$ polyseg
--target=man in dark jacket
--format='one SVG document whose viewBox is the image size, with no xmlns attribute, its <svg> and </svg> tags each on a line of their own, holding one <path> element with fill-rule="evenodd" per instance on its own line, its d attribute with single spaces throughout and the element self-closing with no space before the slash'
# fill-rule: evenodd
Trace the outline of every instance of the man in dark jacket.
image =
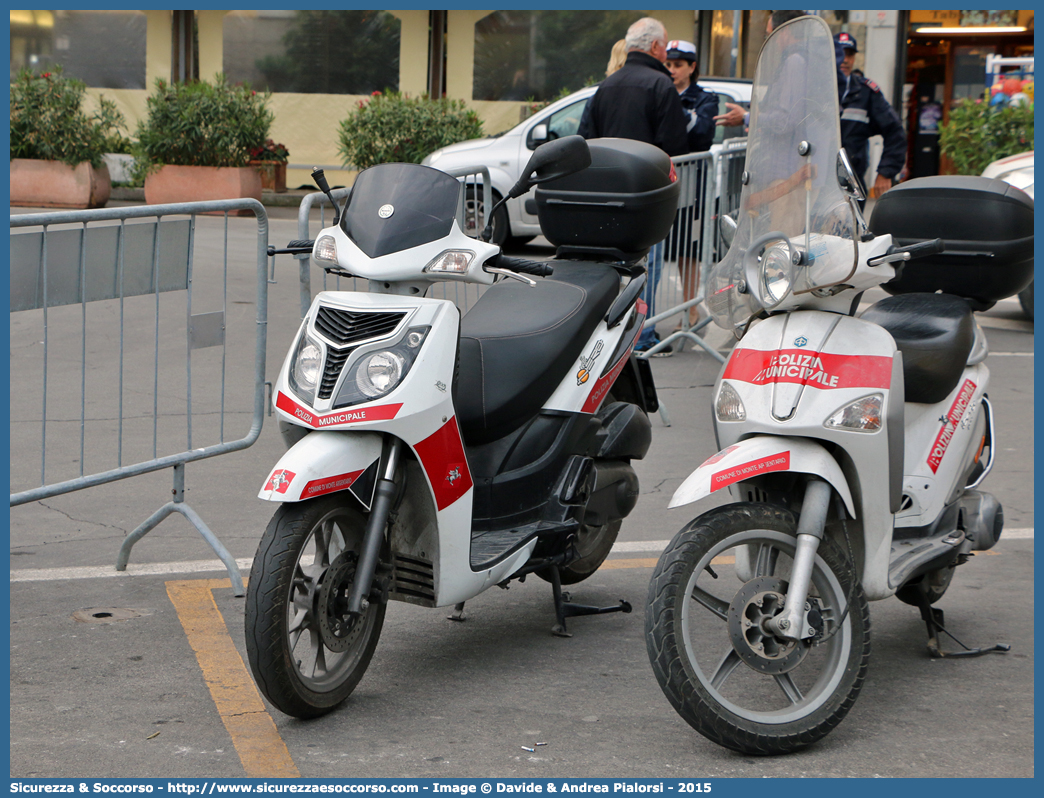
<svg viewBox="0 0 1044 798">
<path fill-rule="evenodd" d="M 903 167 L 907 148 L 906 137 L 900 120 L 874 81 L 851 75 L 857 49 L 855 38 L 846 32 L 835 34 L 835 48 L 839 57 L 839 96 L 841 111 L 841 130 L 842 142 L 856 174 L 863 180 L 869 165 L 869 136 L 880 135 L 884 138 L 884 147 L 870 196 L 877 196 L 891 188 L 893 180 Z"/>
<path fill-rule="evenodd" d="M 629 28 L 625 38 L 628 52 L 625 66 L 604 80 L 589 103 L 590 113 L 585 115 L 577 132 L 585 138 L 614 137 L 639 140 L 658 146 L 671 156 L 689 153 L 686 127 L 687 117 L 669 71 L 665 68 L 667 36 L 663 23 L 648 16 L 636 22 Z"/>
<path fill-rule="evenodd" d="M 577 132 L 586 139 L 605 137 L 629 138 L 653 144 L 672 156 L 689 153 L 687 127 L 688 119 L 670 73 L 664 65 L 667 57 L 667 38 L 665 26 L 655 18 L 645 17 L 632 24 L 625 37 L 627 56 L 624 66 L 604 80 L 586 107 Z M 643 296 L 648 305 L 648 317 L 655 315 L 655 295 L 663 263 L 663 242 L 653 246 L 648 256 L 648 279 Z M 653 325 L 643 329 L 636 346 L 637 351 L 644 351 L 658 344 L 660 339 Z M 666 344 L 657 353 L 658 357 L 672 354 L 672 347 Z"/>
</svg>

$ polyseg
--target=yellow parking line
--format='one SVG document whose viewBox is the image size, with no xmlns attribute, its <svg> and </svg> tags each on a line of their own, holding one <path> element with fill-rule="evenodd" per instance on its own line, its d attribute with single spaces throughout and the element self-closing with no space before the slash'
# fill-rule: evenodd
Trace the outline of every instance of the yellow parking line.
<svg viewBox="0 0 1044 798">
<path fill-rule="evenodd" d="M 606 560 L 600 567 L 600 569 L 649 568 L 655 567 L 659 558 L 639 558 L 637 559 L 616 559 Z M 716 565 L 735 564 L 735 556 L 717 556 L 711 562 L 712 565 Z"/>
<path fill-rule="evenodd" d="M 194 652 L 220 716 L 231 738 L 248 777 L 301 777 L 275 726 L 240 655 L 230 638 L 226 624 L 212 594 L 213 589 L 232 588 L 229 579 L 166 581 L 167 591 Z"/>
</svg>

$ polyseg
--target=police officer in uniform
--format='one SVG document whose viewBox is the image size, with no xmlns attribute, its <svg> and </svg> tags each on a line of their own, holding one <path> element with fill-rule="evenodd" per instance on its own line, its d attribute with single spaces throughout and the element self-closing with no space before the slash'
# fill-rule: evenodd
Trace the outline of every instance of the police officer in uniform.
<svg viewBox="0 0 1044 798">
<path fill-rule="evenodd" d="M 904 166 L 907 144 L 901 120 L 885 98 L 875 82 L 852 74 L 857 45 L 853 36 L 845 31 L 835 35 L 835 49 L 839 62 L 839 95 L 841 111 L 841 128 L 842 143 L 856 173 L 862 181 L 869 165 L 869 136 L 880 135 L 884 138 L 884 147 L 872 188 L 872 196 L 877 196 L 891 188 L 894 179 Z"/>
</svg>

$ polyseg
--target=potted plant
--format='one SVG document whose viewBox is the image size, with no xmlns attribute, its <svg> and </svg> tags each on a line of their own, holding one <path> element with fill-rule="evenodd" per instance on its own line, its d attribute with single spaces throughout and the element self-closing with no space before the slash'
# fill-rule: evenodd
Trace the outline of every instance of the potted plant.
<svg viewBox="0 0 1044 798">
<path fill-rule="evenodd" d="M 263 188 L 276 192 L 286 192 L 286 171 L 289 152 L 285 145 L 276 143 L 269 137 L 263 146 L 254 148 L 251 152 L 249 165 L 257 169 L 260 174 Z"/>
<path fill-rule="evenodd" d="M 483 125 L 477 114 L 466 107 L 463 101 L 452 99 L 431 99 L 426 94 L 416 99 L 397 92 L 374 91 L 368 100 L 359 100 L 357 109 L 340 123 L 339 152 L 347 165 L 360 170 L 376 164 L 388 162 L 419 163 L 434 150 L 460 141 L 481 137 Z"/>
<path fill-rule="evenodd" d="M 252 151 L 264 145 L 274 114 L 266 107 L 271 93 L 260 94 L 245 84 L 230 84 L 223 74 L 217 74 L 214 82 L 170 83 L 158 78 L 155 92 L 147 98 L 146 117 L 138 124 L 135 154 L 138 170 L 145 173 L 144 186 L 146 203 L 151 204 L 250 197 L 261 200 L 262 183 L 258 170 L 248 165 Z"/>
<path fill-rule="evenodd" d="M 66 77 L 57 69 L 39 75 L 27 69 L 21 70 L 11 84 L 10 109 L 10 203 L 16 206 L 83 208 L 104 207 L 111 193 L 111 180 L 103 159 L 109 140 L 126 122 L 112 101 L 102 97 L 98 111 L 89 115 L 82 108 L 86 87 L 82 81 Z"/>
<path fill-rule="evenodd" d="M 1032 100 L 1015 103 L 997 100 L 997 94 L 991 99 L 988 91 L 985 97 L 976 99 L 965 98 L 951 108 L 948 121 L 939 125 L 940 152 L 950 159 L 957 174 L 979 175 L 992 161 L 1033 149 L 1034 109 Z"/>
</svg>

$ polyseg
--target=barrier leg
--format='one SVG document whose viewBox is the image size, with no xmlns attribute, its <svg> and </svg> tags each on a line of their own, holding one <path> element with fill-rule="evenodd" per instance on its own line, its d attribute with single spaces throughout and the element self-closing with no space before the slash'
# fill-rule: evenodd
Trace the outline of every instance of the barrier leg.
<svg viewBox="0 0 1044 798">
<path fill-rule="evenodd" d="M 158 510 L 136 529 L 127 535 L 119 550 L 116 566 L 116 570 L 125 572 L 129 559 L 131 550 L 134 545 L 168 516 L 176 512 L 181 514 L 193 524 L 224 564 L 228 572 L 235 596 L 240 597 L 246 594 L 242 578 L 234 558 L 208 527 L 198 514 L 189 506 L 184 503 L 184 463 L 174 465 L 174 500 L 166 504 Z"/>
</svg>

